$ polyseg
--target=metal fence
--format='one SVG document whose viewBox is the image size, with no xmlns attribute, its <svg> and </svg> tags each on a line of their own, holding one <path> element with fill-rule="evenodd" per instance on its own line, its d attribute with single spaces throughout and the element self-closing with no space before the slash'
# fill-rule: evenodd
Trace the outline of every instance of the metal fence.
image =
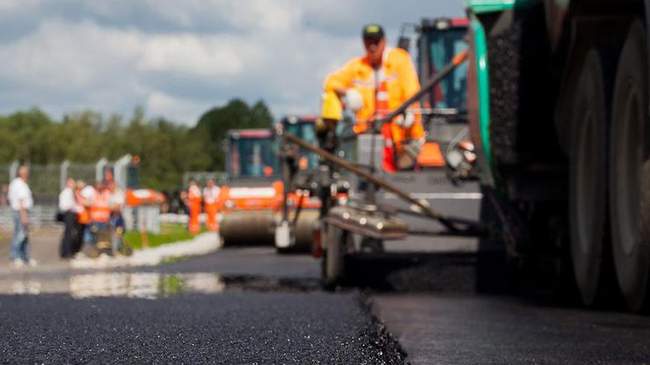
<svg viewBox="0 0 650 365">
<path fill-rule="evenodd" d="M 200 186 L 205 186 L 205 185 L 209 179 L 214 179 L 217 185 L 221 185 L 225 182 L 226 176 L 225 172 L 215 171 L 188 171 L 183 174 L 183 187 L 187 187 L 190 179 L 195 179 Z"/>
<path fill-rule="evenodd" d="M 31 224 L 36 227 L 56 225 L 55 218 L 58 202 L 58 195 L 65 185 L 66 179 L 70 177 L 76 180 L 82 180 L 88 183 L 93 183 L 101 179 L 104 167 L 110 163 L 105 159 L 101 159 L 95 163 L 76 163 L 65 161 L 59 164 L 40 165 L 36 164 L 29 165 L 30 169 L 29 185 L 34 197 L 34 207 L 30 213 Z M 9 228 L 13 225 L 11 213 L 7 200 L 8 186 L 17 173 L 20 164 L 16 161 L 10 164 L 0 165 L 0 227 Z"/>
</svg>

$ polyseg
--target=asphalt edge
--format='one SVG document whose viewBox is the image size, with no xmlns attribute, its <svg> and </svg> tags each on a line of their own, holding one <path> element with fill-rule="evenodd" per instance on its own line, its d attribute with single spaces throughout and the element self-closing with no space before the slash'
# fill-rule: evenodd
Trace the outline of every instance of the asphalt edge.
<svg viewBox="0 0 650 365">
<path fill-rule="evenodd" d="M 366 293 L 359 293 L 357 300 L 362 311 L 369 317 L 370 321 L 365 329 L 361 329 L 368 335 L 372 347 L 376 349 L 378 354 L 381 359 L 383 364 L 411 364 L 407 359 L 408 354 L 399 342 L 388 330 L 386 326 L 378 317 L 373 309 L 373 301 Z"/>
</svg>

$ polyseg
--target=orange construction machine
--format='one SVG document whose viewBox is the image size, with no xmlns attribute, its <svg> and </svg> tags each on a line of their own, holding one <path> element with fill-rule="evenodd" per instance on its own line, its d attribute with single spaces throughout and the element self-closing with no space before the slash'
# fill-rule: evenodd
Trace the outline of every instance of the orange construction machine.
<svg viewBox="0 0 650 365">
<path fill-rule="evenodd" d="M 265 244 L 272 245 L 274 238 L 275 214 L 282 204 L 283 194 L 283 186 L 280 175 L 277 151 L 277 145 L 273 131 L 269 129 L 228 130 L 226 145 L 226 163 L 227 183 L 221 188 L 219 201 L 223 202 L 220 229 L 220 234 L 224 245 L 251 244 L 258 245 Z"/>
</svg>

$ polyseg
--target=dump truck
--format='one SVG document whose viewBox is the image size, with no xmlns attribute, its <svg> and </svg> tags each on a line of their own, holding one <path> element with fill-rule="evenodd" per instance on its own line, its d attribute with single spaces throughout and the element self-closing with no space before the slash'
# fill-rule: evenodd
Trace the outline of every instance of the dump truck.
<svg viewBox="0 0 650 365">
<path fill-rule="evenodd" d="M 224 245 L 252 244 L 259 245 L 273 245 L 274 241 L 275 214 L 279 209 L 282 202 L 283 192 L 283 186 L 280 175 L 277 153 L 277 145 L 273 130 L 269 129 L 228 130 L 226 142 L 226 167 L 227 181 L 220 191 L 220 200 L 223 204 L 220 226 L 220 234 Z"/>
<path fill-rule="evenodd" d="M 582 303 L 589 306 L 603 304 L 619 296 L 631 311 L 647 311 L 650 300 L 650 173 L 649 167 L 650 135 L 648 125 L 648 69 L 650 0 L 467 0 L 466 6 L 470 19 L 470 50 L 467 105 L 472 137 L 478 148 L 481 184 L 483 188 L 485 219 L 496 233 L 494 239 L 504 241 L 510 259 L 517 271 L 534 272 L 553 278 L 554 283 L 574 283 Z"/>
</svg>

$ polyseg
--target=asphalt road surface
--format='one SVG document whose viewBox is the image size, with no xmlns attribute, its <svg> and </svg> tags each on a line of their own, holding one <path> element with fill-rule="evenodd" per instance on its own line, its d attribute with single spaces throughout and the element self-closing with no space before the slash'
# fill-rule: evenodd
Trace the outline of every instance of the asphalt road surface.
<svg viewBox="0 0 650 365">
<path fill-rule="evenodd" d="M 546 364 L 591 363 L 650 364 L 650 317 L 628 314 L 616 310 L 598 311 L 561 305 L 545 296 L 524 296 L 506 289 L 498 254 L 478 252 L 475 240 L 424 239 L 390 243 L 387 253 L 349 259 L 354 279 L 332 293 L 322 291 L 319 284 L 320 263 L 305 255 L 276 255 L 270 247 L 227 248 L 208 255 L 171 262 L 156 267 L 73 270 L 61 264 L 44 265 L 37 270 L 0 270 L 0 363 L 224 363 L 459 364 Z M 427 196 L 435 206 L 447 207 L 466 217 L 477 216 L 476 191 L 441 190 Z M 57 235 L 45 235 L 36 240 L 39 254 L 48 250 L 56 253 Z M 476 290 L 486 284 L 494 290 L 488 294 Z"/>
</svg>

